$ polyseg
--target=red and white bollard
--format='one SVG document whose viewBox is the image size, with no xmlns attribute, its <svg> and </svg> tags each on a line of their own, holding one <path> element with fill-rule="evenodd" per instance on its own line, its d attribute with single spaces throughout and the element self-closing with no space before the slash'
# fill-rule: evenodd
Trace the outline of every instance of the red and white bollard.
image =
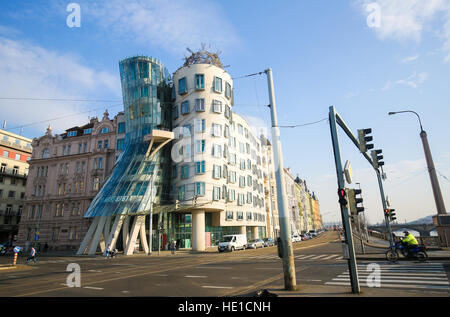
<svg viewBox="0 0 450 317">
<path fill-rule="evenodd" d="M 14 255 L 13 266 L 16 266 L 18 256 L 18 252 L 15 252 Z"/>
</svg>

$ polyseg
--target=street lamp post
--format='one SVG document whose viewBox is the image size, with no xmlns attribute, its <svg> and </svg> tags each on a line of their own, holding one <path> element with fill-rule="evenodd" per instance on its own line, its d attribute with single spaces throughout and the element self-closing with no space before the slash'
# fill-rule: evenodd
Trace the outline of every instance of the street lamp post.
<svg viewBox="0 0 450 317">
<path fill-rule="evenodd" d="M 422 123 L 419 115 L 415 111 L 408 110 L 404 111 L 390 112 L 387 114 L 392 115 L 400 113 L 412 113 L 416 115 L 419 121 L 420 129 L 421 129 L 420 134 L 424 150 L 426 160 L 429 174 L 433 192 L 434 198 L 438 213 L 437 218 L 447 215 L 441 191 L 437 176 L 436 171 L 432 157 L 430 148 L 427 137 L 427 133 L 423 129 Z M 442 223 L 438 219 L 434 225 L 443 224 L 449 226 L 448 219 Z M 440 240 L 445 242 L 445 238 Z M 446 232 L 445 228 L 443 231 Z"/>
</svg>

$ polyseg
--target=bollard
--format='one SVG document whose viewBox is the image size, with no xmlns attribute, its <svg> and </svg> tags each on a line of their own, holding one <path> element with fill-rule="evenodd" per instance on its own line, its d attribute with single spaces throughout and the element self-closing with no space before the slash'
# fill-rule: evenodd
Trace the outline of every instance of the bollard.
<svg viewBox="0 0 450 317">
<path fill-rule="evenodd" d="M 16 266 L 18 254 L 17 252 L 14 253 L 13 266 Z"/>
</svg>

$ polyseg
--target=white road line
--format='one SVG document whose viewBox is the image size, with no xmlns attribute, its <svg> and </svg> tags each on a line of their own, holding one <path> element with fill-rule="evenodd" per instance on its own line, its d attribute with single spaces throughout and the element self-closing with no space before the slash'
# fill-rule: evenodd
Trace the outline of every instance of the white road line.
<svg viewBox="0 0 450 317">
<path fill-rule="evenodd" d="M 326 255 L 321 255 L 311 258 L 310 259 L 310 260 L 314 260 L 319 259 L 327 255 L 325 254 Z"/>
<path fill-rule="evenodd" d="M 169 275 L 165 274 L 155 274 L 155 276 L 163 277 L 167 277 Z"/>
<path fill-rule="evenodd" d="M 432 273 L 434 274 L 418 273 L 388 273 L 384 272 L 386 273 L 379 273 L 383 276 L 415 276 L 432 277 L 436 277 L 443 278 L 447 279 L 447 274 L 440 274 Z M 364 276 L 374 274 L 372 273 L 362 272 L 358 272 L 359 277 L 360 276 Z M 347 273 L 342 273 L 342 275 L 349 275 L 348 271 Z"/>
<path fill-rule="evenodd" d="M 187 278 L 207 278 L 207 276 L 200 276 L 199 276 L 188 275 L 183 277 Z"/>
<path fill-rule="evenodd" d="M 233 287 L 217 286 L 202 286 L 202 288 L 206 288 L 217 289 L 232 289 Z"/>
<path fill-rule="evenodd" d="M 388 284 L 382 284 L 383 289 L 384 288 L 418 288 L 433 289 L 437 289 L 450 290 L 450 287 L 448 286 L 427 285 L 408 285 Z M 332 285 L 345 286 L 349 286 L 352 284 L 349 282 L 328 282 L 324 284 L 327 285 Z M 365 284 L 361 285 L 364 286 L 368 286 Z"/>
<path fill-rule="evenodd" d="M 407 280 L 385 279 L 381 278 L 380 280 L 382 284 L 383 282 L 398 283 L 419 283 L 426 284 L 445 285 L 450 285 L 448 281 L 431 281 L 425 280 L 427 281 L 421 280 L 423 281 L 417 280 Z M 347 278 L 334 278 L 333 281 L 348 281 L 351 279 Z"/>
<path fill-rule="evenodd" d="M 104 288 L 94 287 L 90 286 L 86 286 L 82 288 L 88 289 L 99 290 L 104 290 Z"/>
<path fill-rule="evenodd" d="M 196 267 L 196 269 L 233 269 L 230 267 Z"/>
<path fill-rule="evenodd" d="M 328 256 L 324 258 L 323 259 L 323 260 L 327 260 L 335 257 L 339 257 L 341 255 L 337 254 L 333 254 L 333 255 Z"/>
<path fill-rule="evenodd" d="M 430 280 L 435 280 L 448 281 L 448 279 L 443 277 L 439 277 L 419 276 L 404 276 L 396 274 L 397 275 L 388 275 L 384 274 L 380 276 L 382 277 L 380 278 L 386 278 L 405 279 L 411 279 Z M 338 278 L 349 278 L 349 275 L 347 274 L 341 274 L 343 275 L 339 275 Z M 363 275 L 357 274 L 361 277 L 367 277 L 372 275 L 366 274 L 368 275 Z"/>
<path fill-rule="evenodd" d="M 316 256 L 315 254 L 311 255 L 309 255 L 296 258 L 298 259 L 306 259 Z"/>
</svg>

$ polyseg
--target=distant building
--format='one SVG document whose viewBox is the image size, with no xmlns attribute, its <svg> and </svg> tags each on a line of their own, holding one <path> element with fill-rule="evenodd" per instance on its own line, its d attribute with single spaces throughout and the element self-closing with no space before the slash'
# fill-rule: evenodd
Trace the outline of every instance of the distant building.
<svg viewBox="0 0 450 317">
<path fill-rule="evenodd" d="M 90 219 L 83 218 L 84 213 L 110 173 L 120 152 L 117 147 L 121 148 L 121 137 L 124 133 L 123 113 L 119 113 L 114 119 L 110 119 L 107 110 L 100 122 L 96 117 L 92 119 L 86 125 L 73 127 L 60 135 L 54 135 L 50 125 L 43 137 L 33 139 L 32 144 L 34 150 L 29 165 L 29 175 L 26 190 L 23 215 L 20 222 L 18 238 L 18 244 L 27 248 L 34 243 L 39 248 L 47 244 L 50 250 L 74 250 L 79 247 L 80 243 L 90 224 Z"/>
<path fill-rule="evenodd" d="M 28 162 L 32 153 L 31 139 L 0 129 L 0 244 L 11 245 L 17 237 L 18 231 L 18 225 L 23 211 L 25 192 L 27 181 L 29 166 Z"/>
<path fill-rule="evenodd" d="M 270 141 L 263 136 L 261 136 L 262 154 L 262 166 L 264 178 L 265 197 L 267 228 L 268 236 L 275 239 L 280 236 L 280 229 L 278 208 L 277 201 L 277 193 L 275 177 L 275 172 L 273 160 L 273 156 L 272 147 Z"/>
</svg>

